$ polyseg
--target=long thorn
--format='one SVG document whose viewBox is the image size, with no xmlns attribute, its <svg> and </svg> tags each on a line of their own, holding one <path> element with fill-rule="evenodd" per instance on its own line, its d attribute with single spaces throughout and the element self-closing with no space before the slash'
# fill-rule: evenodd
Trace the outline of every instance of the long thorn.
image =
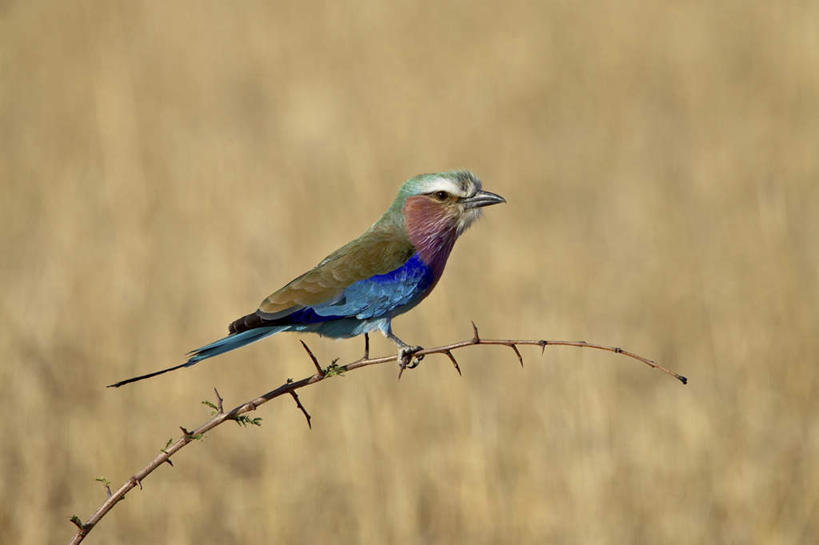
<svg viewBox="0 0 819 545">
<path fill-rule="evenodd" d="M 509 345 L 510 347 L 515 353 L 520 363 L 520 366 L 523 367 L 524 365 L 522 356 L 517 347 L 514 343 L 513 343 Z"/>
<path fill-rule="evenodd" d="M 444 352 L 449 358 L 454 366 L 455 370 L 458 372 L 459 376 L 462 376 L 462 373 L 459 367 L 459 365 L 457 361 L 451 351 L 448 350 Z"/>
<path fill-rule="evenodd" d="M 326 373 L 324 371 L 321 367 L 317 359 L 308 346 L 303 340 L 299 341 L 307 352 L 313 362 L 318 374 L 322 376 Z"/>
<path fill-rule="evenodd" d="M 407 362 L 404 358 L 399 361 L 399 371 L 397 379 L 399 382 L 401 378 L 403 373 L 407 366 Z"/>
<path fill-rule="evenodd" d="M 290 393 L 295 401 L 297 406 L 301 411 L 304 415 L 307 421 L 309 429 L 312 429 L 311 422 L 311 417 L 302 404 L 296 392 L 291 390 Z"/>
<path fill-rule="evenodd" d="M 217 400 L 217 406 L 218 414 L 222 414 L 224 413 L 223 404 L 223 399 L 220 395 L 217 389 L 214 386 L 214 392 L 216 396 Z"/>
</svg>

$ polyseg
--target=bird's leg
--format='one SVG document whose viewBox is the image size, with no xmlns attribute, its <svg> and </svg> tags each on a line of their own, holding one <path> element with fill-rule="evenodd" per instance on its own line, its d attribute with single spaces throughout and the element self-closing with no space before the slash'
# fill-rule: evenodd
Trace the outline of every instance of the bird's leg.
<svg viewBox="0 0 819 545">
<path fill-rule="evenodd" d="M 369 336 L 367 332 L 364 333 L 365 344 L 364 353 L 362 357 L 362 360 L 368 360 L 369 358 Z"/>
<path fill-rule="evenodd" d="M 392 332 L 390 322 L 388 321 L 382 331 L 386 337 L 395 343 L 398 347 L 397 359 L 402 372 L 406 368 L 415 368 L 423 358 L 423 355 L 412 357 L 418 352 L 424 349 L 420 346 L 412 346 L 406 343 L 398 337 Z"/>
</svg>

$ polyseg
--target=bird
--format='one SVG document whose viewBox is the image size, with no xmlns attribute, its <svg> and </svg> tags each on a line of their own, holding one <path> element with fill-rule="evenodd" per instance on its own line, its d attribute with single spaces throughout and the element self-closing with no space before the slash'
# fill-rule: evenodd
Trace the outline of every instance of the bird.
<svg viewBox="0 0 819 545">
<path fill-rule="evenodd" d="M 297 277 L 264 299 L 256 310 L 230 323 L 227 336 L 188 352 L 186 362 L 165 369 L 119 381 L 108 387 L 118 387 L 186 367 L 284 331 L 311 332 L 330 338 L 351 338 L 378 329 L 398 347 L 398 362 L 404 370 L 410 358 L 423 348 L 408 344 L 393 333 L 391 323 L 393 318 L 410 310 L 428 296 L 440 279 L 456 239 L 479 218 L 484 207 L 507 202 L 501 195 L 483 190 L 481 180 L 467 169 L 416 175 L 403 183 L 395 199 L 383 215 L 360 236 L 331 253 L 310 270 Z"/>
</svg>

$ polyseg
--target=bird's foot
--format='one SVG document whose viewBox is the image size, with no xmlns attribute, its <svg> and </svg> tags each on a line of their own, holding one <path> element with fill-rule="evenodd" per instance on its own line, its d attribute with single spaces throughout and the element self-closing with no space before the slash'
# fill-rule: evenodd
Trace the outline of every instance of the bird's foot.
<svg viewBox="0 0 819 545">
<path fill-rule="evenodd" d="M 398 378 L 400 379 L 401 375 L 406 368 L 413 369 L 419 365 L 424 356 L 425 355 L 415 355 L 424 348 L 420 346 L 412 346 L 406 345 L 399 348 L 398 355 L 398 361 L 400 369 Z"/>
</svg>

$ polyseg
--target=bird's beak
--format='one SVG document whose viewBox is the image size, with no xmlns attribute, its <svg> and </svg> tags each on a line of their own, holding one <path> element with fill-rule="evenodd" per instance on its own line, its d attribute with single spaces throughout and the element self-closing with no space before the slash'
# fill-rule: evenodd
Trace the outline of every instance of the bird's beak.
<svg viewBox="0 0 819 545">
<path fill-rule="evenodd" d="M 470 197 L 460 200 L 467 209 L 477 208 L 506 202 L 504 198 L 499 195 L 486 191 L 479 191 Z"/>
</svg>

